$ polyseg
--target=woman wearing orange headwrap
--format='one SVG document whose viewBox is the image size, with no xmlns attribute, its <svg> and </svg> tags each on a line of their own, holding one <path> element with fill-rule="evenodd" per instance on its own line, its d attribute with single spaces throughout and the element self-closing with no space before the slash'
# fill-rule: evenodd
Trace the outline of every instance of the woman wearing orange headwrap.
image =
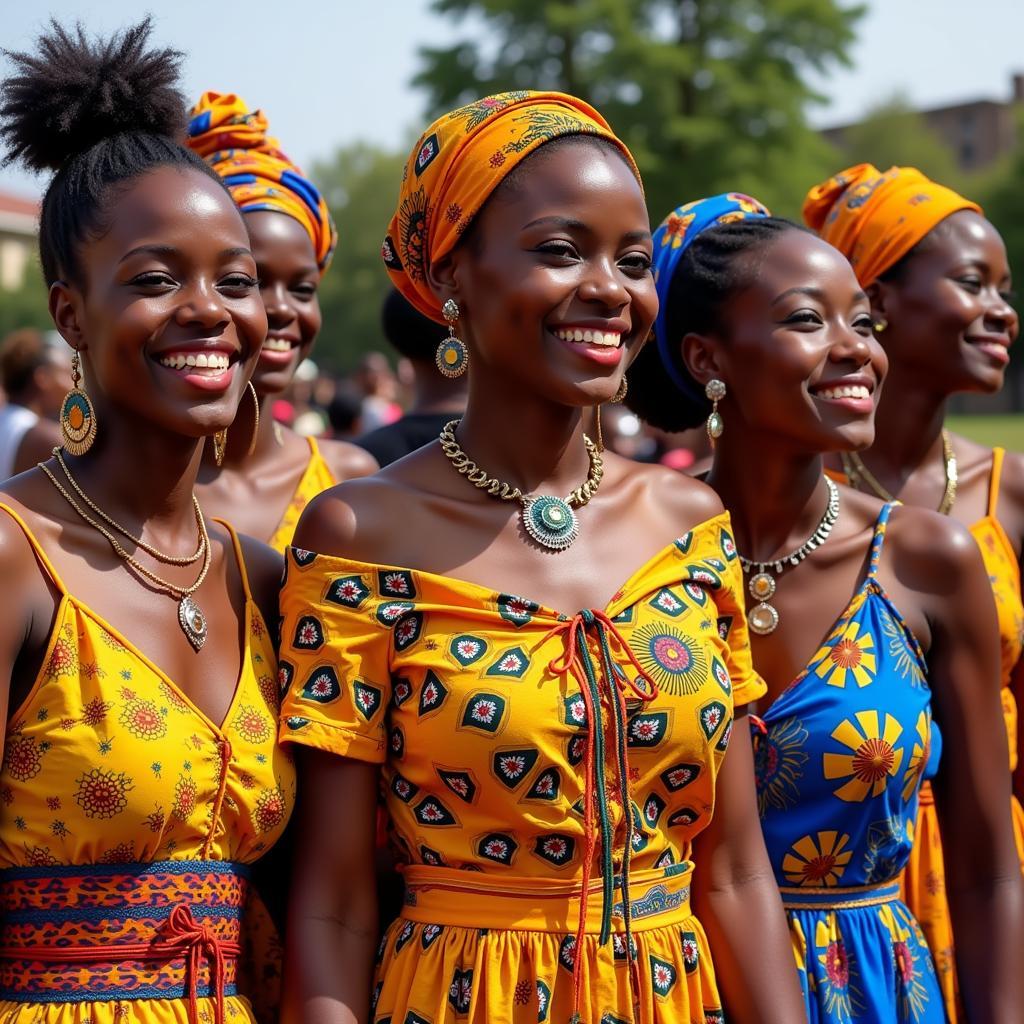
<svg viewBox="0 0 1024 1024">
<path fill-rule="evenodd" d="M 370 456 L 352 444 L 302 437 L 273 420 L 270 410 L 275 397 L 287 388 L 303 359 L 307 358 L 322 323 L 317 291 L 336 245 L 336 233 L 324 198 L 267 134 L 267 120 L 261 111 L 251 111 L 237 95 L 206 92 L 192 112 L 187 139 L 189 147 L 205 159 L 221 177 L 244 216 L 259 271 L 261 292 L 268 317 L 269 331 L 249 391 L 226 438 L 209 450 L 201 476 L 200 494 L 207 507 L 227 519 L 245 533 L 266 541 L 280 553 L 290 543 L 300 512 L 314 496 L 340 480 L 372 472 L 377 466 Z"/>
<path fill-rule="evenodd" d="M 510 93 L 481 100 L 442 117 L 427 129 L 410 156 L 383 254 L 394 283 L 423 313 L 453 325 L 437 356 L 441 372 L 470 368 L 466 416 L 446 426 L 441 438 L 368 479 L 341 485 L 317 501 L 301 519 L 282 597 L 282 662 L 289 687 L 282 706 L 281 741 L 300 745 L 303 803 L 289 933 L 286 1022 L 330 1022 L 374 1020 L 528 1024 L 544 1021 L 718 1022 L 788 1022 L 803 1019 L 784 919 L 760 837 L 745 705 L 764 688 L 750 665 L 739 570 L 725 512 L 710 490 L 695 480 L 606 454 L 582 432 L 595 407 L 620 392 L 624 371 L 650 333 L 657 309 L 648 215 L 633 159 L 595 109 L 558 93 Z M 405 908 L 383 939 L 373 972 L 372 813 L 379 783 L 385 794 L 391 839 L 406 882 Z"/>
<path fill-rule="evenodd" d="M 847 255 L 872 302 L 877 334 L 887 352 L 890 369 L 876 416 L 876 440 L 870 451 L 843 459 L 843 476 L 854 486 L 885 499 L 895 495 L 905 502 L 939 509 L 969 526 L 980 546 L 992 582 L 1000 623 L 1003 708 L 1008 732 L 1010 769 L 1017 770 L 1019 743 L 1016 698 L 1024 672 L 1024 615 L 1019 564 L 1024 538 L 1024 458 L 953 435 L 944 427 L 947 399 L 956 392 L 995 393 L 1002 385 L 1010 347 L 1018 332 L 1018 317 L 1009 303 L 1010 272 L 1002 238 L 976 204 L 910 168 L 893 167 L 884 173 L 865 163 L 848 169 L 809 191 L 803 210 L 806 222 Z M 933 794 L 927 784 L 922 793 L 915 848 L 904 879 L 907 901 L 920 919 L 939 968 L 951 1020 L 960 1019 L 943 860 Z M 1019 854 L 1024 864 L 1024 812 L 1015 796 L 1011 804 Z M 989 956 L 985 942 L 960 938 L 960 955 Z M 931 758 L 937 763 L 942 737 L 934 734 Z M 1018 770 L 1015 789 L 1024 794 L 1024 780 Z M 950 891 L 951 899 L 968 897 Z"/>
</svg>

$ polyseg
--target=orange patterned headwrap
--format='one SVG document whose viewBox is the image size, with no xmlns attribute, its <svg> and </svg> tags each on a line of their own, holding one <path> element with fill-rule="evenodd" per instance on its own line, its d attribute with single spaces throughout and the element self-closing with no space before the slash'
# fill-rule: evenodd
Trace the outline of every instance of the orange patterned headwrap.
<svg viewBox="0 0 1024 1024">
<path fill-rule="evenodd" d="M 396 287 L 422 314 L 442 323 L 441 305 L 426 281 L 426 268 L 452 251 L 471 222 L 496 187 L 533 151 L 550 140 L 569 135 L 591 135 L 610 141 L 621 151 L 639 181 L 640 177 L 633 158 L 600 113 L 581 100 L 561 93 L 520 91 L 486 97 L 442 116 L 426 129 L 413 150 L 404 169 L 397 210 L 392 219 L 382 249 L 383 260 Z"/>
<path fill-rule="evenodd" d="M 317 189 L 278 147 L 277 140 L 267 136 L 267 119 L 260 110 L 250 112 L 245 102 L 238 96 L 210 91 L 204 94 L 191 113 L 187 141 L 188 146 L 207 161 L 222 179 L 241 211 L 271 210 L 283 213 L 297 220 L 309 233 L 321 274 L 327 269 L 337 241 L 336 231 L 325 201 Z"/>
<path fill-rule="evenodd" d="M 809 190 L 803 206 L 803 216 L 806 223 L 848 258 L 862 286 L 869 285 L 904 256 L 940 222 L 953 213 L 962 210 L 982 212 L 979 206 L 946 187 L 932 181 L 914 167 L 893 167 L 882 174 L 874 165 L 864 163 L 849 168 Z"/>
</svg>

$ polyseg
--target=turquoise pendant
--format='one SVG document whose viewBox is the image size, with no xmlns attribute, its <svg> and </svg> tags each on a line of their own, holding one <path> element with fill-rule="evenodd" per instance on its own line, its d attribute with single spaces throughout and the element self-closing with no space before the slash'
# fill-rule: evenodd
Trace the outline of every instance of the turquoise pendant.
<svg viewBox="0 0 1024 1024">
<path fill-rule="evenodd" d="M 542 495 L 525 500 L 521 514 L 523 525 L 530 537 L 540 545 L 551 550 L 560 551 L 566 549 L 577 539 L 579 531 L 577 518 L 571 506 L 564 500 L 558 497 Z"/>
</svg>

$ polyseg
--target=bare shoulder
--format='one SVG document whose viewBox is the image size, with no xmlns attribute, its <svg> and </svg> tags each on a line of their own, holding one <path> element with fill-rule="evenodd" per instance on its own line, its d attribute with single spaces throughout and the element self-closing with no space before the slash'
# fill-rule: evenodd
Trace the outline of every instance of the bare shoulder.
<svg viewBox="0 0 1024 1024">
<path fill-rule="evenodd" d="M 952 518 L 918 506 L 897 505 L 892 511 L 886 530 L 886 551 L 889 561 L 901 582 L 910 588 L 928 593 L 950 595 L 984 571 L 979 549 L 969 529 Z"/>
<path fill-rule="evenodd" d="M 664 517 L 668 533 L 677 536 L 721 514 L 724 510 L 721 500 L 715 491 L 705 483 L 666 467 L 638 463 L 615 456 L 607 460 L 617 476 L 621 474 L 623 483 L 633 489 L 634 501 L 638 498 L 648 507 Z"/>
<path fill-rule="evenodd" d="M 15 629 L 22 629 L 40 613 L 48 615 L 52 612 L 53 600 L 42 568 L 23 527 L 7 512 L 0 511 L 0 603 L 10 612 L 3 618 Z M 20 517 L 32 529 L 33 510 L 23 502 L 26 490 L 22 481 L 23 476 L 7 481 L 0 493 L 0 502 Z"/>
<path fill-rule="evenodd" d="M 375 473 L 380 467 L 370 453 L 354 444 L 342 441 L 326 439 L 318 442 L 320 451 L 335 478 L 341 482 Z"/>
<path fill-rule="evenodd" d="M 253 599 L 268 622 L 272 622 L 277 613 L 277 604 L 283 569 L 283 559 L 281 555 L 264 543 L 247 535 L 238 535 L 246 573 Z"/>
</svg>

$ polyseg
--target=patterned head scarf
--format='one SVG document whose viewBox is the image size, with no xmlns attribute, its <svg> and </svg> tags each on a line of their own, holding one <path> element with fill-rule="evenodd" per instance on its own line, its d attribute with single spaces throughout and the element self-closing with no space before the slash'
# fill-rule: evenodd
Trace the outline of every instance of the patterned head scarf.
<svg viewBox="0 0 1024 1024">
<path fill-rule="evenodd" d="M 325 201 L 317 189 L 278 147 L 277 140 L 267 136 L 267 119 L 260 110 L 250 112 L 245 102 L 238 96 L 210 91 L 205 93 L 192 111 L 186 144 L 206 160 L 222 179 L 242 212 L 269 210 L 283 213 L 297 220 L 309 234 L 322 276 L 329 265 L 337 240 L 336 231 Z"/>
<path fill-rule="evenodd" d="M 894 166 L 882 174 L 875 166 L 866 163 L 850 167 L 810 190 L 804 202 L 803 215 L 805 223 L 848 258 L 862 286 L 867 287 L 902 258 L 940 222 L 953 213 L 964 209 L 982 213 L 981 207 L 947 188 L 932 181 L 915 168 Z"/>
<path fill-rule="evenodd" d="M 397 208 L 382 247 L 382 257 L 395 286 L 422 314 L 442 323 L 441 305 L 426 281 L 426 268 L 452 251 L 493 190 L 531 153 L 549 140 L 570 135 L 590 135 L 610 141 L 623 153 L 639 182 L 639 174 L 632 156 L 599 113 L 583 101 L 561 93 L 520 91 L 489 96 L 442 116 L 427 128 L 413 150 L 404 169 Z"/>
<path fill-rule="evenodd" d="M 732 192 L 690 202 L 676 208 L 654 232 L 654 271 L 659 310 L 655 325 L 655 336 L 662 363 L 677 388 L 685 394 L 696 394 L 693 381 L 681 374 L 676 362 L 671 356 L 671 340 L 668 335 L 668 296 L 673 276 L 684 253 L 697 236 L 706 229 L 750 218 L 771 216 L 770 211 L 757 200 L 744 194 Z"/>
</svg>

